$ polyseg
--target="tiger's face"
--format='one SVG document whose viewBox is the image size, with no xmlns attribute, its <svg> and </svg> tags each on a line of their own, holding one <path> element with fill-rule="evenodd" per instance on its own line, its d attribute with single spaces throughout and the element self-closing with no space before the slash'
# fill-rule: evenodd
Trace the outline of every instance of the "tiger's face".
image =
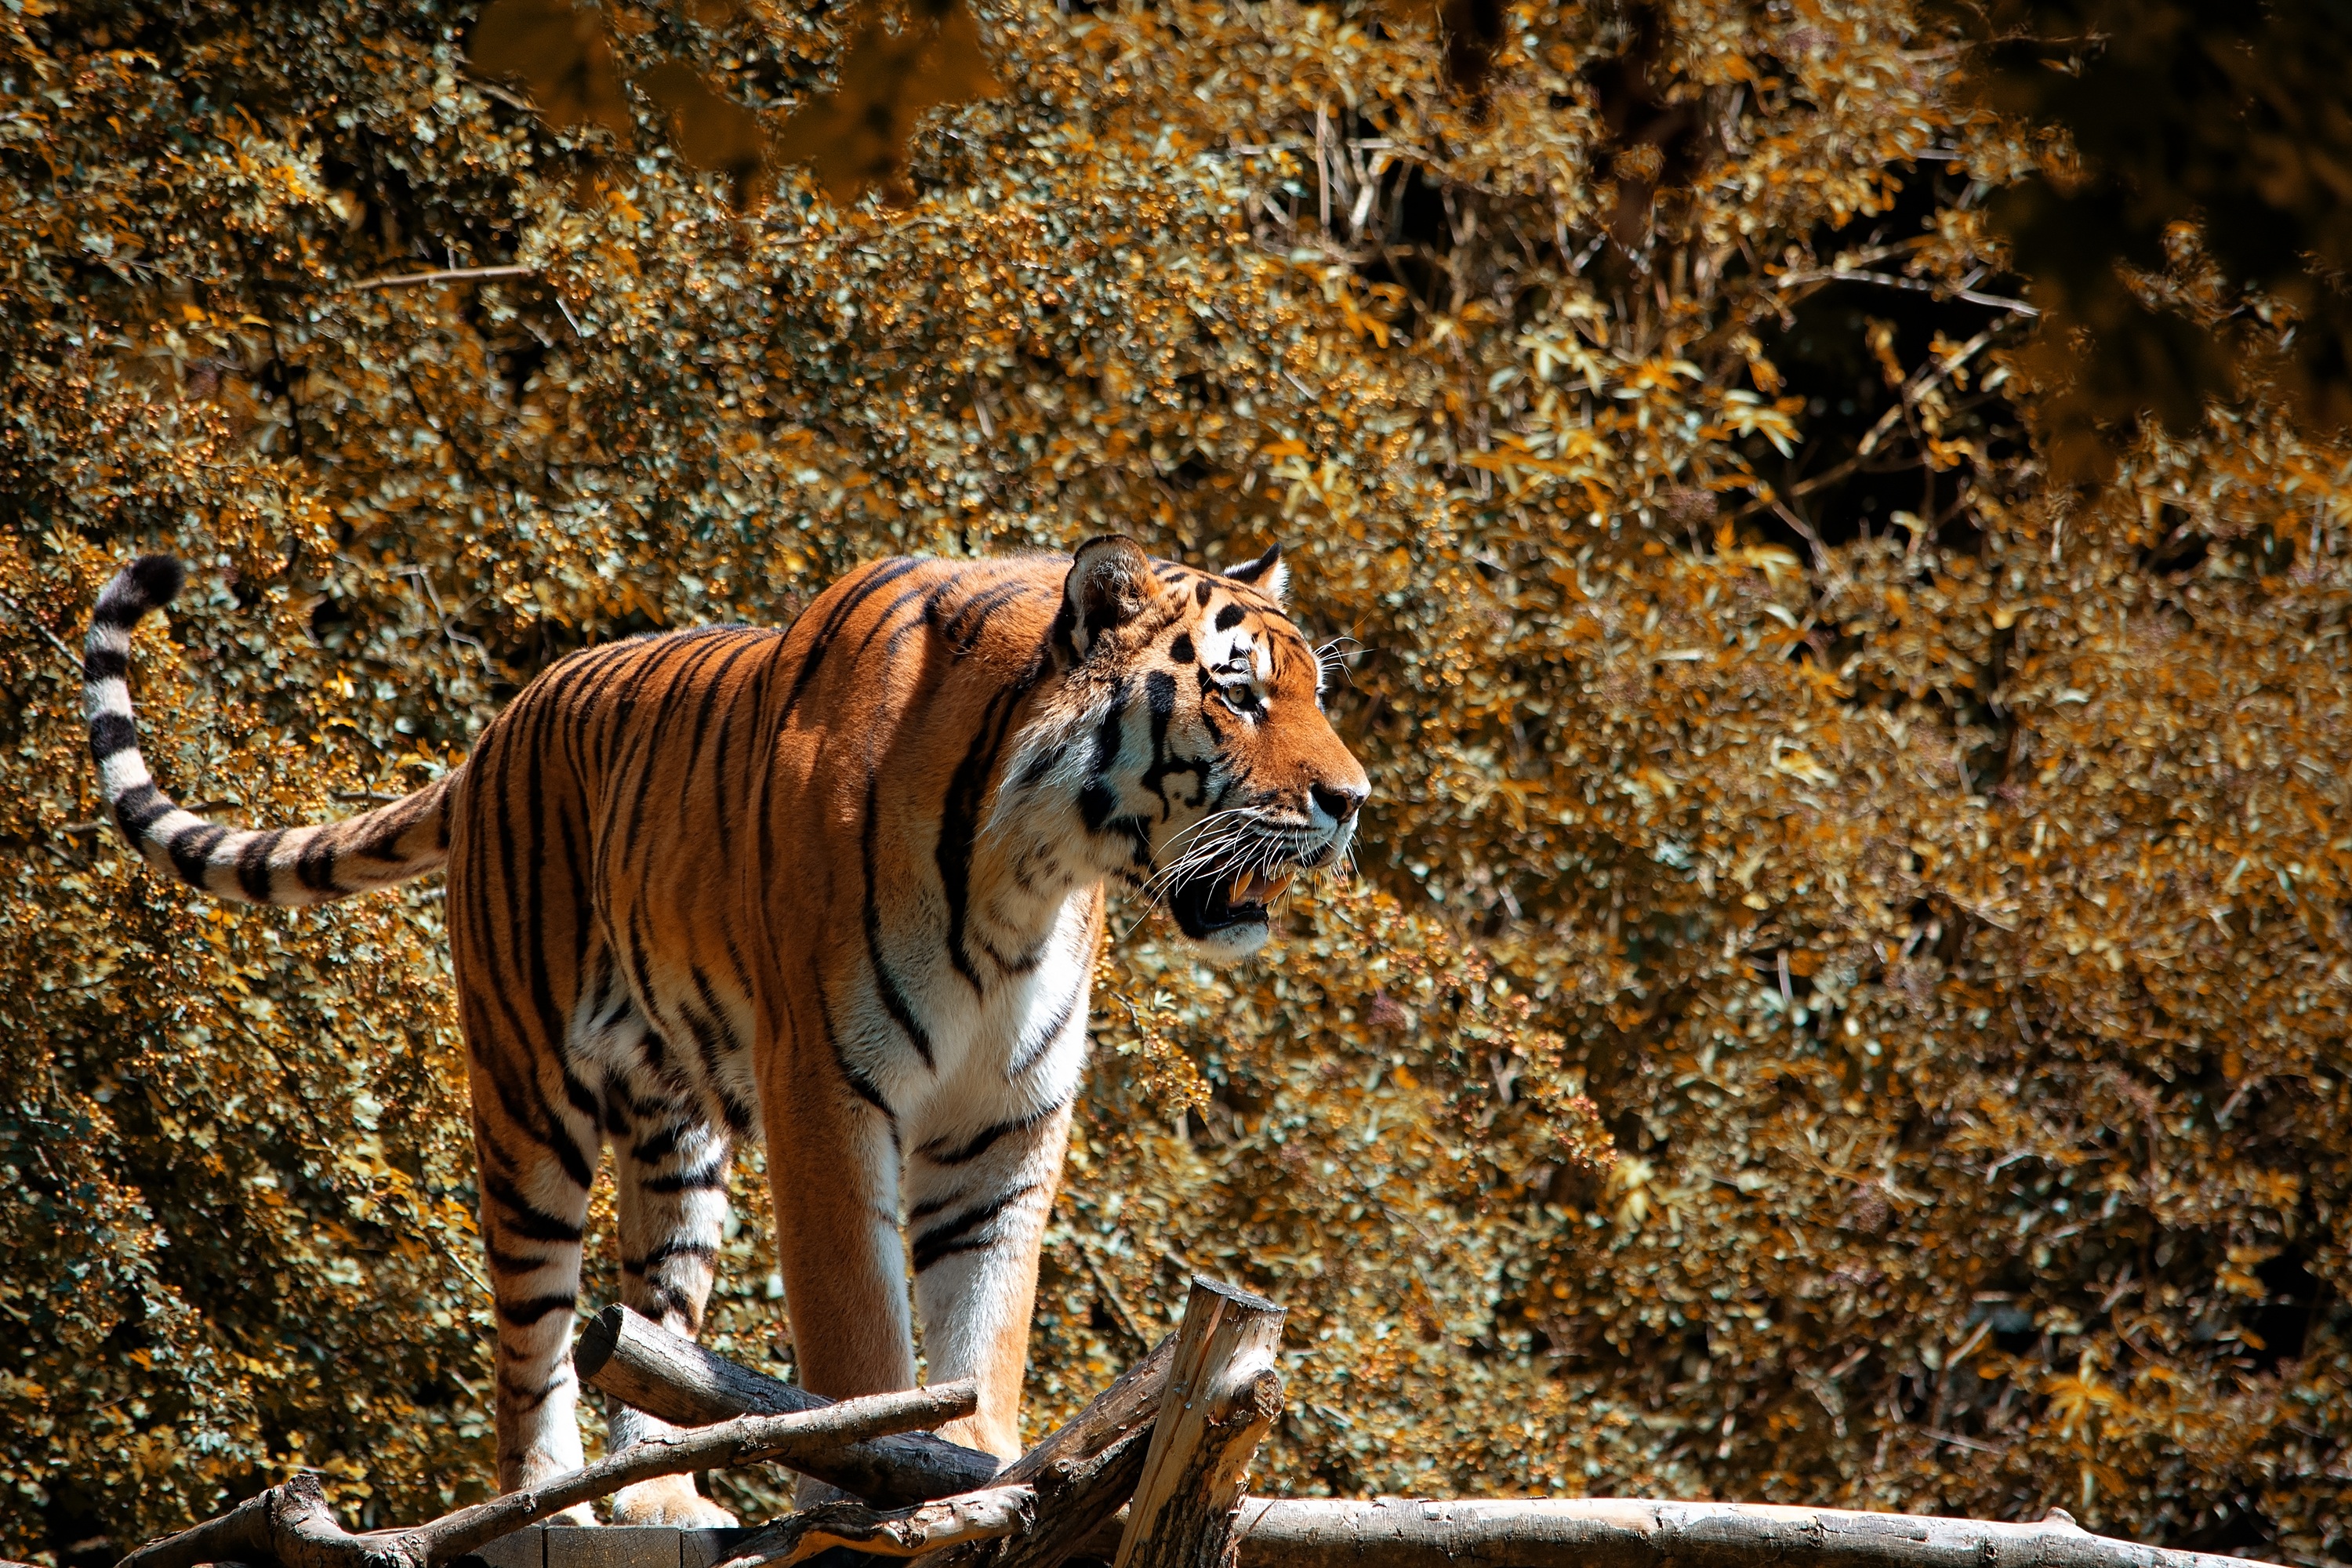
<svg viewBox="0 0 2352 1568">
<path fill-rule="evenodd" d="M 1085 704 L 1083 774 L 1073 769 L 1077 810 L 1101 872 L 1162 902 L 1185 937 L 1213 961 L 1232 961 L 1255 952 L 1269 937 L 1271 906 L 1297 876 L 1343 865 L 1370 786 L 1366 773 L 1336 734 L 1322 710 L 1324 663 L 1282 608 L 1287 573 L 1275 549 L 1247 565 L 1220 573 L 1149 558 L 1131 541 L 1115 537 L 1090 541 L 1074 555 L 1062 615 L 1072 684 Z"/>
</svg>

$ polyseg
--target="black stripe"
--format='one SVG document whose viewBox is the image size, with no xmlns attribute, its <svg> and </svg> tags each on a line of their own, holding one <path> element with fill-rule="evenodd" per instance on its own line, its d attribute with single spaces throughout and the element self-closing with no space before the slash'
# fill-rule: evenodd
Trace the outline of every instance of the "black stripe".
<svg viewBox="0 0 2352 1568">
<path fill-rule="evenodd" d="M 888 1014 L 905 1033 L 927 1068 L 935 1067 L 931 1043 L 881 951 L 881 925 L 876 863 L 876 847 L 878 816 L 878 774 L 869 772 L 866 789 L 866 814 L 861 831 L 861 854 L 865 879 L 862 897 L 864 933 L 877 993 Z"/>
<path fill-rule="evenodd" d="M 882 1114 L 890 1125 L 894 1146 L 897 1141 L 896 1113 L 883 1096 L 879 1087 L 850 1062 L 841 1046 L 835 1026 L 831 1004 L 825 993 L 823 976 L 812 963 L 812 978 L 825 1042 L 837 1068 L 853 1092 Z"/>
<path fill-rule="evenodd" d="M 899 558 L 882 563 L 845 591 L 840 603 L 834 606 L 812 639 L 778 719 L 789 718 L 813 682 L 833 642 L 860 605 L 889 584 L 917 569 L 921 563 L 912 558 Z"/>
<path fill-rule="evenodd" d="M 331 834 L 317 832 L 306 844 L 296 861 L 297 879 L 305 888 L 320 891 L 338 891 L 334 872 L 337 852 Z"/>
<path fill-rule="evenodd" d="M 134 840 L 141 838 L 154 823 L 175 809 L 172 802 L 150 783 L 138 785 L 125 793 L 113 803 L 117 819 L 126 836 Z"/>
<path fill-rule="evenodd" d="M 760 647 L 761 639 L 754 637 L 740 638 L 717 669 L 712 672 L 704 685 L 701 702 L 696 713 L 686 761 L 686 771 L 689 777 L 694 774 L 716 706 L 725 689 L 726 683 L 736 664 L 743 658 Z"/>
<path fill-rule="evenodd" d="M 1123 675 L 1114 681 L 1108 707 L 1096 730 L 1092 764 L 1092 772 L 1098 776 L 1109 771 L 1118 760 L 1122 747 L 1125 720 L 1129 700 L 1129 686 Z"/>
<path fill-rule="evenodd" d="M 1024 581 L 1016 580 L 993 586 L 973 596 L 955 611 L 942 629 L 942 636 L 955 658 L 961 659 L 976 649 L 989 620 L 1003 605 L 1022 595 L 1031 585 Z"/>
<path fill-rule="evenodd" d="M 136 727 L 129 715 L 110 712 L 100 714 L 89 720 L 89 730 L 90 747 L 94 758 L 101 762 L 126 751 L 134 750 L 137 744 Z"/>
<path fill-rule="evenodd" d="M 904 626 L 893 630 L 886 646 L 885 665 L 895 655 L 903 636 L 928 625 L 940 600 L 953 589 L 956 584 L 951 578 L 927 587 L 916 586 L 902 589 L 875 617 L 852 657 L 852 668 L 863 668 L 874 642 L 890 625 L 891 620 L 909 603 L 920 601 L 920 613 Z"/>
<path fill-rule="evenodd" d="M 705 1068 L 713 1087 L 717 1084 L 724 1059 L 741 1051 L 741 1044 L 727 1018 L 720 1001 L 707 973 L 697 963 L 690 965 L 690 974 L 704 1011 L 700 1014 L 690 1005 L 681 1005 L 679 1009 L 698 1044 Z"/>
<path fill-rule="evenodd" d="M 271 875 L 268 859 L 287 836 L 287 829 L 274 829 L 255 835 L 241 847 L 236 859 L 237 877 L 242 889 L 257 903 L 268 903 L 271 892 Z"/>
<path fill-rule="evenodd" d="M 945 1139 L 934 1139 L 919 1147 L 917 1152 L 931 1163 L 945 1167 L 967 1163 L 978 1158 L 1005 1136 L 1031 1129 L 1048 1120 L 1063 1109 L 1066 1101 L 1058 1102 L 1022 1117 L 1001 1122 L 982 1130 L 960 1145 L 949 1148 Z"/>
<path fill-rule="evenodd" d="M 728 1158 L 724 1152 L 698 1167 L 681 1172 L 647 1178 L 641 1183 L 641 1192 L 666 1194 L 688 1191 L 723 1190 L 727 1184 Z"/>
<path fill-rule="evenodd" d="M 634 796 L 619 840 L 623 867 L 635 863 L 640 847 L 649 854 L 652 841 L 641 833 L 645 811 L 661 755 L 661 739 L 680 709 L 690 703 L 696 694 L 694 682 L 706 665 L 726 655 L 726 643 L 689 635 L 677 637 L 673 647 L 684 649 L 681 657 L 646 670 L 640 683 L 665 682 L 660 702 L 649 724 L 641 727 L 642 741 L 632 753 L 642 752 Z"/>
<path fill-rule="evenodd" d="M 949 911 L 948 948 L 952 963 L 977 993 L 985 991 L 971 962 L 966 937 L 971 871 L 982 805 L 1019 703 L 1034 683 L 1026 677 L 1001 689 L 991 698 L 971 742 L 950 781 L 935 842 L 934 855 Z"/>
<path fill-rule="evenodd" d="M 1167 741 L 1176 704 L 1176 679 L 1165 671 L 1152 670 L 1145 677 L 1146 697 L 1150 727 L 1150 760 L 1140 777 L 1143 786 L 1152 791 L 1161 802 L 1163 823 L 1174 813 L 1164 782 L 1173 773 L 1192 773 L 1197 784 L 1204 779 L 1205 768 L 1202 763 L 1173 758 Z M 1188 804 L 1197 807 L 1201 803 L 1197 798 Z"/>
<path fill-rule="evenodd" d="M 650 1164 L 658 1163 L 676 1152 L 682 1136 L 692 1129 L 690 1124 L 674 1124 L 636 1143 L 631 1150 L 632 1157 L 641 1163 Z"/>
<path fill-rule="evenodd" d="M 906 1218 L 908 1223 L 915 1222 L 943 1211 L 964 1199 L 967 1194 L 963 1190 L 958 1189 L 941 1197 L 918 1205 L 908 1211 Z M 897 1223 L 896 1216 L 886 1215 L 893 1224 Z"/>
<path fill-rule="evenodd" d="M 954 1252 L 976 1250 L 993 1244 L 995 1238 L 981 1237 L 978 1233 L 1000 1216 L 1006 1208 L 1037 1188 L 1032 1182 L 1013 1187 L 985 1205 L 965 1211 L 948 1222 L 917 1237 L 911 1246 L 914 1270 L 919 1274 Z"/>
<path fill-rule="evenodd" d="M 540 1210 L 522 1195 L 505 1177 L 486 1171 L 481 1181 L 484 1194 L 505 1212 L 500 1216 L 503 1229 L 522 1240 L 578 1243 L 583 1237 L 583 1227 Z"/>
<path fill-rule="evenodd" d="M 1067 755 L 1067 742 L 1057 742 L 1034 757 L 1028 766 L 1023 770 L 1018 782 L 1022 788 L 1033 788 L 1040 784 L 1061 764 Z"/>
<path fill-rule="evenodd" d="M 496 1391 L 497 1405 L 502 1409 L 511 1409 L 519 1413 L 527 1413 L 543 1404 L 555 1388 L 565 1385 L 570 1380 L 560 1372 L 541 1386 L 532 1388 L 502 1377 L 498 1380 Z"/>
<path fill-rule="evenodd" d="M 516 1302 L 498 1301 L 497 1308 L 499 1317 L 516 1327 L 530 1327 L 554 1311 L 572 1311 L 576 1307 L 577 1298 L 574 1292 L 544 1295 Z"/>
<path fill-rule="evenodd" d="M 231 829 L 215 824 L 198 823 L 175 834 L 167 847 L 177 872 L 186 883 L 200 888 L 204 887 L 204 874 L 209 864 L 210 852 L 230 835 Z"/>
<path fill-rule="evenodd" d="M 1033 1037 L 1019 1043 L 1016 1055 L 1006 1069 L 1007 1079 L 1017 1079 L 1055 1043 L 1068 1026 L 1087 989 L 1087 982 L 1082 973 L 1081 979 L 1063 1003 L 1057 1015 L 1045 1030 Z"/>
<path fill-rule="evenodd" d="M 1085 824 L 1090 832 L 1100 832 L 1116 809 L 1116 798 L 1106 785 L 1097 782 L 1088 784 L 1081 793 L 1077 803 Z"/>
<path fill-rule="evenodd" d="M 125 679 L 128 668 L 128 651 L 100 647 L 92 647 L 86 649 L 84 666 L 85 680 L 91 681 Z"/>
<path fill-rule="evenodd" d="M 675 1238 L 656 1245 L 641 1259 L 624 1259 L 622 1266 L 625 1271 L 639 1276 L 676 1257 L 691 1257 L 709 1262 L 716 1261 L 717 1249 L 713 1245 L 700 1240 Z"/>
<path fill-rule="evenodd" d="M 401 864 L 408 858 L 398 847 L 399 841 L 415 823 L 418 815 L 408 808 L 409 802 L 404 799 L 354 820 L 350 826 L 370 825 L 373 831 L 355 848 L 357 854 L 383 864 Z"/>
<path fill-rule="evenodd" d="M 526 749 L 525 800 L 529 816 L 528 880 L 509 881 L 509 897 L 517 907 L 521 963 L 540 1029 L 541 1055 L 560 1057 L 561 1043 L 566 1035 L 564 1010 L 558 1005 L 548 962 L 544 890 L 547 863 L 544 761 L 548 731 L 556 715 L 554 702 L 541 702 L 529 717 L 531 726 L 521 740 Z M 593 1168 L 550 1108 L 541 1105 L 538 1123 L 542 1138 L 575 1184 L 585 1190 L 593 1184 Z"/>
<path fill-rule="evenodd" d="M 593 1124 L 600 1121 L 602 1110 L 599 1100 L 591 1087 L 566 1068 L 561 1070 L 561 1081 L 567 1100 L 574 1109 Z"/>
</svg>

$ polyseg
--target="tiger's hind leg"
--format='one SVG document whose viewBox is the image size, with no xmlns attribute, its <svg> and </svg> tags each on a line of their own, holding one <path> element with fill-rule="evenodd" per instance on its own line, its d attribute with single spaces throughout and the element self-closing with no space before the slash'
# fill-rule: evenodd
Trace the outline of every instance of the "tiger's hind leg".
<svg viewBox="0 0 2352 1568">
<path fill-rule="evenodd" d="M 586 1119 L 551 1111 L 543 1131 L 562 1146 L 494 1123 L 481 1110 L 499 1101 L 477 1092 L 476 1136 L 482 1199 L 480 1217 L 495 1309 L 495 1420 L 499 1482 L 501 1492 L 534 1486 L 583 1463 L 576 1420 L 577 1382 L 569 1355 L 581 1271 L 582 1249 L 597 1129 Z M 558 1523 L 593 1524 L 593 1513 L 583 1504 L 553 1519 Z"/>
<path fill-rule="evenodd" d="M 638 1100 L 617 1088 L 608 1089 L 607 1124 L 614 1143 L 622 1298 L 626 1306 L 688 1340 L 697 1336 L 712 1284 L 728 1205 L 727 1181 L 732 1148 L 727 1131 L 713 1125 L 684 1097 L 664 1093 Z M 691 1476 L 679 1475 L 639 1483 L 615 1493 L 611 1510 L 614 1523 L 703 1528 L 733 1526 L 733 1514 L 699 1496 Z M 613 1401 L 608 1418 L 607 1452 L 614 1452 L 668 1426 L 649 1415 Z"/>
</svg>

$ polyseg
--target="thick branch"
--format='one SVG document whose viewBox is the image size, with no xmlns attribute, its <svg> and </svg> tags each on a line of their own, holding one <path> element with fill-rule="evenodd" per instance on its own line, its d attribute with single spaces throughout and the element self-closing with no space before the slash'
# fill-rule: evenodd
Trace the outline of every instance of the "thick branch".
<svg viewBox="0 0 2352 1568">
<path fill-rule="evenodd" d="M 855 1501 L 834 1501 L 793 1513 L 752 1535 L 721 1568 L 756 1568 L 798 1563 L 831 1546 L 847 1546 L 868 1554 L 908 1558 L 956 1544 L 1003 1538 L 1034 1522 L 1036 1494 L 1031 1487 L 1014 1486 L 991 1489 L 889 1511 L 878 1511 Z"/>
<path fill-rule="evenodd" d="M 1477 1500 L 1474 1501 L 1276 1500 L 1251 1498 L 1239 1513 L 1240 1562 L 1288 1568 L 2246 1568 L 2242 1559 L 2152 1548 L 2089 1534 L 2062 1513 L 2033 1525 L 1749 1504 L 1678 1503 L 1615 1500 Z"/>
<path fill-rule="evenodd" d="M 1034 1484 L 1039 1499 L 1034 1521 L 1009 1537 L 946 1552 L 925 1568 L 1055 1568 L 1089 1544 L 1134 1494 L 1164 1392 L 1176 1342 L 1171 1334 L 1094 1399 L 1081 1412 L 1005 1468 L 999 1482 Z"/>
<path fill-rule="evenodd" d="M 327 1505 L 315 1473 L 304 1472 L 223 1516 L 140 1549 L 122 1560 L 118 1568 L 190 1568 L 218 1562 L 276 1563 L 282 1568 L 436 1568 L 525 1525 L 642 1480 L 704 1469 L 764 1462 L 806 1465 L 842 1447 L 956 1419 L 977 1409 L 977 1385 L 967 1382 L 878 1395 L 791 1415 L 747 1416 L 695 1430 L 657 1433 L 594 1464 L 416 1527 L 356 1535 L 344 1531 Z"/>
<path fill-rule="evenodd" d="M 582 1382 L 676 1426 L 698 1426 L 748 1414 L 780 1414 L 825 1408 L 831 1403 L 818 1394 L 741 1367 L 616 1304 L 588 1323 L 575 1346 L 573 1363 Z M 979 1490 L 999 1479 L 997 1459 L 924 1432 L 834 1448 L 790 1467 L 882 1507 L 895 1507 Z"/>
</svg>

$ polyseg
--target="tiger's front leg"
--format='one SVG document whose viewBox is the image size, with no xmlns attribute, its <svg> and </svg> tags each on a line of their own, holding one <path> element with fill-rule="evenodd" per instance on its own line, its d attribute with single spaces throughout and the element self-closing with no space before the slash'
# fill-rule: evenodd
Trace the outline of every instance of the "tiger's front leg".
<svg viewBox="0 0 2352 1568">
<path fill-rule="evenodd" d="M 1056 1190 L 1072 1117 L 1067 1098 L 1048 1110 L 926 1141 L 909 1154 L 905 1176 L 910 1254 L 929 1378 L 933 1384 L 974 1376 L 982 1387 L 977 1414 L 942 1429 L 942 1436 L 1009 1459 L 1020 1453 L 1019 1405 L 1043 1234 Z"/>
</svg>

